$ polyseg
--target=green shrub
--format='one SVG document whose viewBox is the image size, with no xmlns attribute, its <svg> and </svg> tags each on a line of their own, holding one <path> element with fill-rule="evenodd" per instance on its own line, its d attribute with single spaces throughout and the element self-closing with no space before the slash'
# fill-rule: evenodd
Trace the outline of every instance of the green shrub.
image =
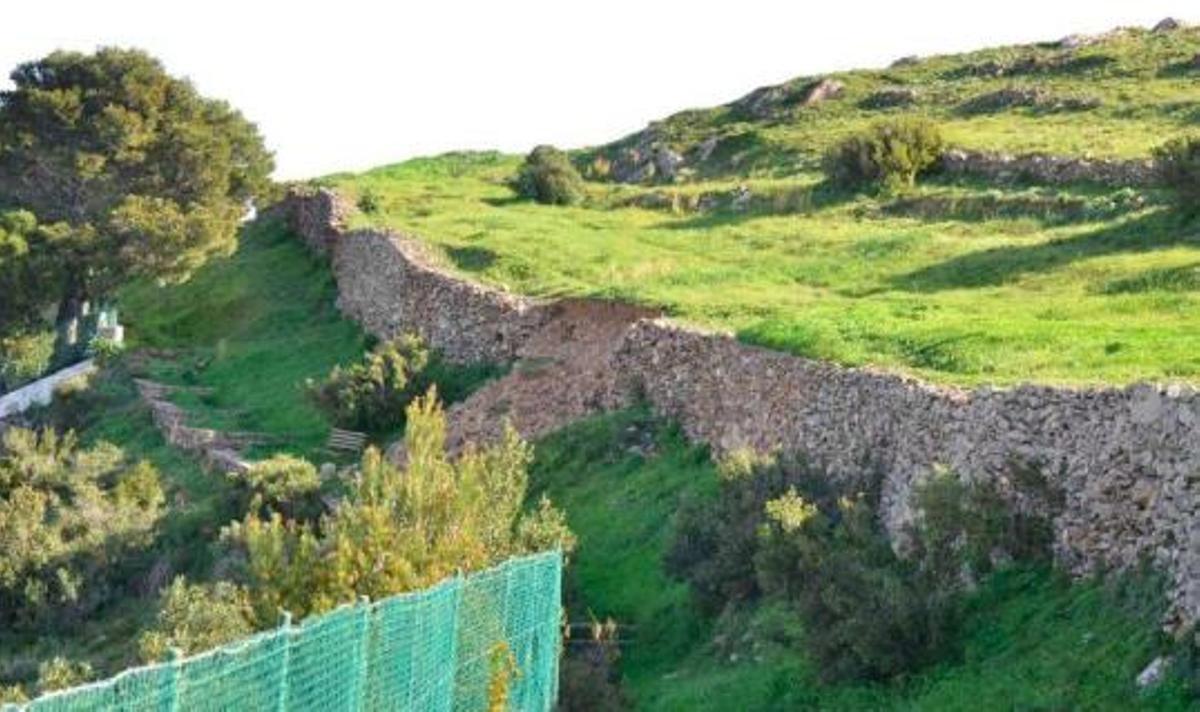
<svg viewBox="0 0 1200 712">
<path fill-rule="evenodd" d="M 584 185 L 582 177 L 565 153 L 551 146 L 543 145 L 535 148 L 526 158 L 518 174 L 515 186 L 518 193 L 522 196 L 544 204 L 567 205 L 578 203 L 584 196 Z"/>
<path fill-rule="evenodd" d="M 315 523 L 290 521 L 277 513 L 265 518 L 253 513 L 226 529 L 223 538 L 244 563 L 243 576 L 258 625 L 273 625 L 281 608 L 300 617 L 327 610 L 363 595 L 376 599 L 431 585 L 459 571 L 479 570 L 515 555 L 557 546 L 568 549 L 574 544 L 562 516 L 547 503 L 532 511 L 524 512 L 531 450 L 510 428 L 501 443 L 452 458 L 445 452 L 445 416 L 432 391 L 426 397 L 415 399 L 408 409 L 405 432 L 406 464 L 401 468 L 385 459 L 375 448 L 368 449 L 346 497 L 333 513 Z"/>
<path fill-rule="evenodd" d="M 944 144 L 938 127 L 929 121 L 916 119 L 899 119 L 880 123 L 865 131 L 848 137 L 833 147 L 825 156 L 824 168 L 828 178 L 837 185 L 857 189 L 872 186 L 881 186 L 889 190 L 899 190 L 913 186 L 918 175 L 933 166 L 940 158 Z"/>
<path fill-rule="evenodd" d="M 880 529 L 873 505 L 861 497 L 840 499 L 833 509 L 824 510 L 790 491 L 766 504 L 767 523 L 761 532 L 761 545 L 754 561 L 764 593 L 790 602 L 805 623 L 804 642 L 823 679 L 829 681 L 852 680 L 883 680 L 920 668 L 942 657 L 947 651 L 958 616 L 953 596 L 932 586 L 932 580 L 922 576 L 912 563 L 899 559 Z"/>
<path fill-rule="evenodd" d="M 285 454 L 278 454 L 270 458 L 255 463 L 244 473 L 230 474 L 249 494 L 251 500 L 273 511 L 281 512 L 290 518 L 309 518 L 319 514 L 320 506 L 317 496 L 322 483 L 316 467 L 306 460 Z"/>
<path fill-rule="evenodd" d="M 139 640 L 139 653 L 144 663 L 164 660 L 172 648 L 177 649 L 184 654 L 193 654 L 209 650 L 250 635 L 253 631 L 250 621 L 250 609 L 245 592 L 229 582 L 201 585 L 189 584 L 183 576 L 177 578 L 163 592 L 154 628 L 142 634 Z"/>
<path fill-rule="evenodd" d="M 340 427 L 371 432 L 383 432 L 396 428 L 404 422 L 404 410 L 423 384 L 420 378 L 429 362 L 429 352 L 416 336 L 403 336 L 396 339 L 381 343 L 359 363 L 345 368 L 338 366 L 319 384 L 309 382 L 309 391 L 314 401 Z"/>
<path fill-rule="evenodd" d="M 1189 214 L 1194 214 L 1200 211 L 1200 136 L 1191 136 L 1173 139 L 1154 151 L 1160 178 L 1164 184 L 1173 190 L 1179 207 Z"/>
<path fill-rule="evenodd" d="M 94 671 L 88 663 L 74 661 L 61 657 L 55 657 L 40 664 L 38 670 L 38 693 L 42 694 L 72 687 L 88 682 L 94 677 Z"/>
<path fill-rule="evenodd" d="M 6 626 L 66 626 L 120 595 L 117 587 L 136 573 L 153 541 L 156 525 L 163 511 L 163 498 L 156 469 L 148 463 L 128 464 L 121 450 L 103 442 L 86 449 L 78 447 L 73 435 L 60 436 L 50 429 L 41 433 L 13 427 L 5 432 L 0 447 L 0 554 L 0 623 Z"/>
<path fill-rule="evenodd" d="M 685 502 L 677 515 L 675 535 L 665 560 L 669 574 L 687 581 L 700 607 L 711 614 L 762 596 L 795 612 L 806 632 L 803 640 L 809 654 L 827 680 L 861 679 L 882 680 L 917 670 L 950 655 L 962 608 L 962 595 L 981 578 L 1008 560 L 1048 561 L 1051 541 L 1049 521 L 1059 500 L 1030 468 L 1013 468 L 1012 477 L 1021 494 L 1011 505 L 994 484 L 962 480 L 950 472 L 937 471 L 916 486 L 913 495 L 914 521 L 899 537 L 904 555 L 899 557 L 881 527 L 870 485 L 879 480 L 868 471 L 856 480 L 842 480 L 842 497 L 830 484 L 830 479 L 799 461 L 739 453 L 721 463 L 720 495 L 714 500 Z"/>
<path fill-rule="evenodd" d="M 699 606 L 709 613 L 716 613 L 730 603 L 757 597 L 760 592 L 754 568 L 754 559 L 760 543 L 758 532 L 763 522 L 766 503 L 794 486 L 812 496 L 832 502 L 833 495 L 821 474 L 797 459 L 761 458 L 749 452 L 738 452 L 722 460 L 719 469 L 721 479 L 719 496 L 709 499 L 685 498 L 675 518 L 675 533 L 665 557 L 665 569 L 673 576 L 688 582 Z"/>
<path fill-rule="evenodd" d="M 52 329 L 42 331 L 17 331 L 6 336 L 0 337 L 0 393 L 16 389 L 39 378 L 48 370 L 54 351 L 55 334 Z"/>
<path fill-rule="evenodd" d="M 368 214 L 376 213 L 379 209 L 380 205 L 380 199 L 378 193 L 372 189 L 367 188 L 360 194 L 356 203 L 357 208 L 362 212 Z"/>
</svg>

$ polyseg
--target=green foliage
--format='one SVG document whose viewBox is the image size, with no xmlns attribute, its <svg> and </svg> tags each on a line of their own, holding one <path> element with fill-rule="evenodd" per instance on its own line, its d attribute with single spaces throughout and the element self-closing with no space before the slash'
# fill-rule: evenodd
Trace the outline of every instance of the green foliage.
<svg viewBox="0 0 1200 712">
<path fill-rule="evenodd" d="M 1041 511 L 1022 511 L 1005 500 L 994 482 L 989 480 L 965 481 L 952 471 L 938 469 L 914 488 L 913 498 L 918 517 L 910 537 L 913 550 L 910 555 L 920 566 L 925 576 L 932 578 L 941 589 L 953 589 L 964 581 L 977 582 L 996 568 L 996 564 L 1018 561 L 1028 564 L 1048 564 L 1051 558 L 1052 530 L 1049 520 L 1053 515 L 1052 504 L 1042 492 L 1026 492 L 1027 508 Z"/>
<path fill-rule="evenodd" d="M 139 638 L 139 654 L 146 663 L 164 660 L 172 648 L 186 655 L 202 652 L 250 635 L 253 631 L 250 621 L 251 612 L 245 592 L 229 582 L 222 581 L 210 584 L 191 584 L 183 577 L 178 577 L 163 591 L 154 627 Z"/>
<path fill-rule="evenodd" d="M 1154 154 L 1162 181 L 1174 192 L 1176 202 L 1183 211 L 1193 215 L 1200 211 L 1200 136 L 1189 136 L 1174 139 L 1155 149 Z"/>
<path fill-rule="evenodd" d="M 374 432 L 388 431 L 403 423 L 404 409 L 423 385 L 419 378 L 429 362 L 429 353 L 418 337 L 408 335 L 380 343 L 358 363 L 345 368 L 336 366 L 325 380 L 318 384 L 310 382 L 309 389 L 314 401 L 341 427 Z"/>
<path fill-rule="evenodd" d="M 540 203 L 554 205 L 570 205 L 580 202 L 584 195 L 583 180 L 578 171 L 565 153 L 551 146 L 543 145 L 535 148 L 526 158 L 516 178 L 515 186 L 517 191 L 521 196 L 532 199 Z"/>
<path fill-rule="evenodd" d="M 38 282 L 36 294 L 21 294 L 24 300 L 45 303 L 61 300 L 61 317 L 77 317 L 83 300 L 107 294 L 133 276 L 180 282 L 213 256 L 230 254 L 236 243 L 235 231 L 247 201 L 265 191 L 274 164 L 255 126 L 223 102 L 202 98 L 189 82 L 169 76 L 159 62 L 141 51 L 104 48 L 91 55 L 60 51 L 16 67 L 11 76 L 14 87 L 0 94 L 0 195 L 17 208 L 28 211 L 55 236 L 29 243 L 30 272 L 47 265 L 56 277 Z"/>
<path fill-rule="evenodd" d="M 306 518 L 319 510 L 320 504 L 316 498 L 322 483 L 316 467 L 306 460 L 287 454 L 278 454 L 270 458 L 253 463 L 246 473 L 231 473 L 231 477 L 246 489 L 252 501 L 259 503 L 270 510 L 280 512 L 291 518 Z"/>
<path fill-rule="evenodd" d="M 824 680 L 883 680 L 921 668 L 947 655 L 958 613 L 953 598 L 896 556 L 879 527 L 873 506 L 861 497 L 840 499 L 834 509 L 823 511 L 791 490 L 766 505 L 767 524 L 754 563 L 763 592 L 794 605 L 807 631 L 805 643 Z"/>
<path fill-rule="evenodd" d="M 32 331 L 18 330 L 0 337 L 0 393 L 18 388 L 42 376 L 49 368 L 53 354 L 54 340 L 54 333 L 48 330 Z"/>
<path fill-rule="evenodd" d="M 884 680 L 920 669 L 952 653 L 963 591 L 993 571 L 997 562 L 1045 563 L 1049 559 L 1051 495 L 1035 487 L 1023 496 L 1027 512 L 1010 505 L 991 482 L 967 482 L 940 470 L 915 487 L 916 520 L 907 535 L 907 556 L 899 558 L 880 527 L 872 499 L 861 494 L 837 497 L 824 476 L 799 462 L 736 452 L 723 463 L 720 498 L 687 500 L 676 518 L 676 537 L 664 561 L 669 572 L 689 583 L 703 609 L 713 613 L 732 606 L 747 605 L 762 596 L 787 602 L 796 611 L 808 632 L 803 643 L 826 680 Z"/>
<path fill-rule="evenodd" d="M 727 456 L 720 464 L 720 495 L 716 497 L 688 497 L 683 501 L 675 518 L 676 533 L 664 561 L 665 568 L 672 575 L 688 582 L 703 610 L 714 614 L 731 602 L 743 601 L 757 597 L 760 591 L 755 573 L 755 557 L 760 545 L 759 532 L 768 503 L 796 487 L 827 505 L 834 503 L 825 478 L 801 460 L 792 458 L 764 458 L 748 451 L 739 451 Z"/>
<path fill-rule="evenodd" d="M 359 196 L 356 202 L 358 209 L 364 213 L 372 214 L 378 211 L 379 207 L 380 198 L 377 192 L 368 189 L 362 192 Z"/>
<path fill-rule="evenodd" d="M 1007 567 L 990 574 L 960 600 L 962 615 L 951 647 L 962 654 L 920 672 L 883 683 L 822 683 L 820 667 L 810 659 L 805 639 L 810 628 L 789 602 L 765 598 L 729 606 L 717 620 L 701 615 L 689 603 L 686 588 L 664 576 L 661 563 L 672 541 L 671 513 L 684 495 L 700 500 L 714 497 L 721 479 L 703 450 L 688 444 L 677 430 L 654 422 L 642 411 L 625 411 L 580 422 L 539 442 L 531 478 L 563 507 L 580 544 L 567 583 L 571 620 L 612 616 L 636 642 L 623 648 L 619 667 L 631 707 L 650 710 L 741 710 L 766 712 L 787 709 L 856 710 L 1191 709 L 1195 704 L 1185 685 L 1171 676 L 1157 689 L 1140 693 L 1131 681 L 1156 656 L 1170 649 L 1159 630 L 1163 598 L 1151 585 L 1124 586 L 1141 578 L 1105 584 L 1098 580 L 1075 581 L 1044 568 Z M 578 671 L 569 658 L 563 662 L 563 700 Z"/>
<path fill-rule="evenodd" d="M 227 539 L 245 553 L 244 576 L 259 625 L 271 624 L 281 608 L 300 616 L 327 610 L 363 595 L 378 598 L 426 586 L 461 571 L 475 571 L 533 547 L 573 545 L 561 517 L 548 503 L 533 512 L 523 514 L 530 449 L 510 428 L 500 444 L 450 459 L 445 450 L 445 418 L 433 392 L 408 406 L 403 469 L 385 460 L 377 450 L 369 449 L 345 501 L 316 525 L 284 519 L 277 513 L 265 519 L 253 514 L 227 531 Z"/>
<path fill-rule="evenodd" d="M 833 183 L 850 188 L 862 188 L 870 186 L 881 186 L 892 191 L 910 188 L 915 185 L 917 176 L 934 165 L 942 153 L 944 142 L 937 126 L 929 121 L 913 119 L 898 119 L 879 123 L 869 130 L 848 137 L 831 149 L 824 162 L 826 175 Z"/>
<path fill-rule="evenodd" d="M 40 664 L 38 670 L 38 693 L 42 694 L 75 686 L 88 682 L 94 677 L 94 672 L 88 663 L 73 661 L 63 657 L 55 657 Z"/>
<path fill-rule="evenodd" d="M 120 356 L 125 350 L 125 344 L 114 340 L 96 336 L 88 344 L 88 353 L 92 356 L 102 365 L 107 365 Z"/>
<path fill-rule="evenodd" d="M 0 555 L 0 619 L 8 626 L 65 626 L 115 597 L 113 586 L 132 573 L 129 567 L 149 545 L 162 511 L 163 497 L 155 467 L 145 462 L 129 465 L 120 449 L 102 442 L 88 449 L 79 448 L 73 435 L 60 436 L 48 429 L 41 433 L 13 427 L 5 432 L 0 450 L 0 538 L 7 543 Z"/>
</svg>

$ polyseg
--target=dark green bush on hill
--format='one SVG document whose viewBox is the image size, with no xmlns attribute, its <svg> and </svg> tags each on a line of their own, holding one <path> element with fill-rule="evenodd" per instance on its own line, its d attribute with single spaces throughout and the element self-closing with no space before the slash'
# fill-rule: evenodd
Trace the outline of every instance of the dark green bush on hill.
<svg viewBox="0 0 1200 712">
<path fill-rule="evenodd" d="M 858 189 L 880 185 L 889 190 L 899 190 L 913 186 L 918 175 L 930 168 L 938 161 L 944 146 L 940 131 L 936 125 L 926 120 L 916 119 L 899 119 L 878 124 L 868 130 L 851 136 L 836 145 L 826 154 L 823 164 L 827 177 L 834 183 L 844 187 Z"/>
<path fill-rule="evenodd" d="M 903 535 L 905 556 L 898 556 L 880 524 L 873 495 L 857 492 L 869 481 L 843 482 L 841 497 L 826 476 L 799 461 L 742 455 L 723 462 L 720 497 L 710 501 L 685 503 L 677 516 L 675 537 L 665 561 L 669 573 L 688 582 L 699 605 L 711 614 L 762 597 L 785 604 L 803 624 L 805 649 L 827 680 L 881 680 L 918 670 L 953 653 L 963 594 L 999 563 L 1014 560 L 1043 561 L 1048 557 L 1049 529 L 1038 516 L 1014 512 L 992 484 L 963 481 L 949 472 L 935 472 L 916 487 L 914 498 L 915 521 Z M 1027 501 L 1045 505 L 1043 494 L 1031 491 Z"/>
<path fill-rule="evenodd" d="M 325 380 L 319 383 L 309 382 L 308 387 L 313 400 L 341 427 L 370 432 L 380 432 L 392 429 L 404 422 L 404 410 L 415 395 L 419 394 L 422 384 L 416 381 L 429 363 L 429 352 L 418 337 L 407 335 L 380 344 L 361 361 L 346 368 L 337 365 Z"/>
<path fill-rule="evenodd" d="M 1200 135 L 1173 139 L 1155 150 L 1154 155 L 1157 160 L 1159 173 L 1163 183 L 1174 191 L 1179 207 L 1189 214 L 1194 214 L 1200 211 Z"/>
<path fill-rule="evenodd" d="M 578 203 L 582 199 L 584 194 L 582 177 L 565 153 L 551 146 L 542 145 L 535 148 L 526 158 L 516 179 L 515 188 L 520 195 L 544 204 L 567 205 Z"/>
</svg>

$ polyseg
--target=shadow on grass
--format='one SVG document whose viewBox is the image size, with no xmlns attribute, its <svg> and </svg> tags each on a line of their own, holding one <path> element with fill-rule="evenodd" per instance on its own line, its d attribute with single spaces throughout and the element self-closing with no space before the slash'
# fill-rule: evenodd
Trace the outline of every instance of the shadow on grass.
<svg viewBox="0 0 1200 712">
<path fill-rule="evenodd" d="M 1200 225 L 1188 222 L 1177 213 L 1167 210 L 1160 210 L 1100 230 L 1036 245 L 1011 245 L 969 253 L 895 278 L 893 285 L 898 289 L 916 292 L 926 292 L 966 288 L 976 288 L 1002 285 L 1023 275 L 1049 272 L 1077 261 L 1110 254 L 1147 252 L 1184 244 L 1200 244 Z"/>
<path fill-rule="evenodd" d="M 835 186 L 826 180 L 814 186 L 799 187 L 783 192 L 751 193 L 740 210 L 731 206 L 737 199 L 731 195 L 715 208 L 682 220 L 676 220 L 660 223 L 654 227 L 670 230 L 699 230 L 739 224 L 757 218 L 784 215 L 807 215 L 826 209 L 853 202 L 863 197 L 862 193 Z"/>
<path fill-rule="evenodd" d="M 1190 264 L 1168 268 L 1150 269 L 1128 278 L 1112 281 L 1103 286 L 1099 293 L 1110 295 L 1125 294 L 1139 294 L 1153 292 L 1179 293 L 1200 291 L 1200 262 L 1195 262 Z"/>
<path fill-rule="evenodd" d="M 464 247 L 451 247 L 446 250 L 448 256 L 457 268 L 467 271 L 475 272 L 485 270 L 494 264 L 498 258 L 498 253 L 490 249 L 476 246 L 466 246 Z"/>
</svg>

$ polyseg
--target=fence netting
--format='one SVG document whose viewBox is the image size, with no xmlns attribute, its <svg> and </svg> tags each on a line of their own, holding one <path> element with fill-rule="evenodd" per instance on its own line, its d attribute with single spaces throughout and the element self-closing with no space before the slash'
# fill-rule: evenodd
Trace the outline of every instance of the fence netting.
<svg viewBox="0 0 1200 712">
<path fill-rule="evenodd" d="M 552 552 L 511 560 L 480 573 L 448 579 L 431 588 L 372 602 L 362 601 L 195 656 L 130 670 L 104 681 L 54 693 L 14 708 L 31 712 L 267 710 L 411 710 L 420 711 L 487 710 L 492 681 L 506 675 L 509 710 L 550 711 L 556 700 L 561 631 L 561 554 Z"/>
</svg>

